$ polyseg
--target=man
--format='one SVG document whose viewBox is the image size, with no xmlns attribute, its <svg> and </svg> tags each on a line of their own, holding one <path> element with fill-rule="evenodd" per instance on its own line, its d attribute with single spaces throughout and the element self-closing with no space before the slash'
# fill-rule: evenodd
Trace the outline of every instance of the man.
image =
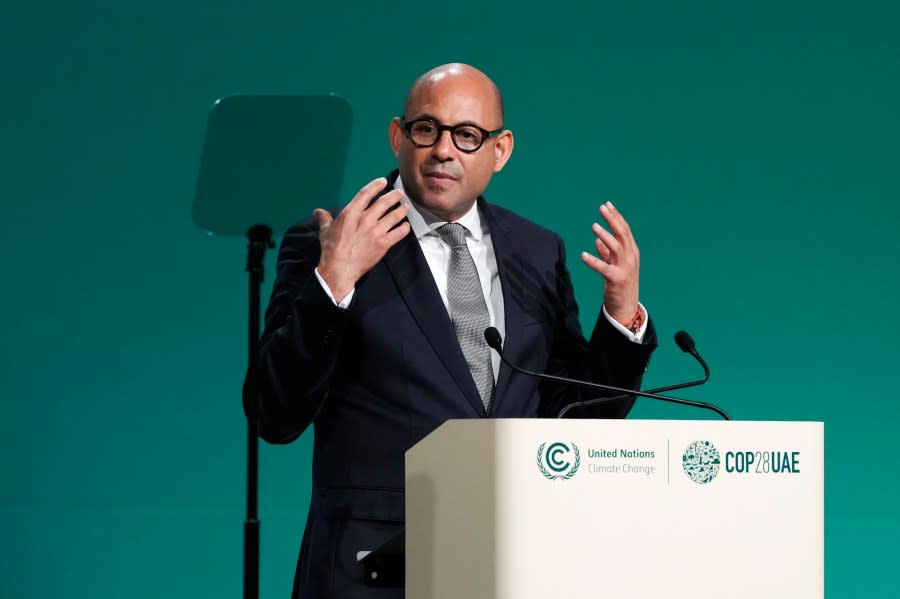
<svg viewBox="0 0 900 599">
<path fill-rule="evenodd" d="M 581 259 L 604 278 L 604 306 L 589 343 L 582 334 L 560 237 L 480 198 L 493 174 L 502 170 L 514 148 L 513 132 L 504 129 L 500 91 L 483 73 L 467 65 L 451 64 L 433 69 L 418 79 L 410 89 L 402 116 L 390 122 L 389 137 L 400 171 L 367 184 L 338 214 L 316 209 L 315 220 L 292 228 L 285 234 L 279 256 L 277 278 L 267 313 L 258 366 L 250 372 L 245 387 L 245 404 L 259 413 L 261 437 L 272 443 L 290 443 L 312 423 L 315 431 L 312 498 L 294 585 L 294 597 L 403 597 L 402 590 L 366 589 L 356 552 L 373 549 L 401 529 L 404 518 L 404 452 L 449 418 L 555 416 L 562 405 L 584 398 L 578 390 L 545 384 L 510 371 L 486 345 L 482 335 L 487 325 L 500 328 L 507 357 L 527 368 L 637 389 L 656 339 L 639 299 L 639 251 L 625 220 L 609 202 L 599 209 L 611 232 L 595 223 L 597 257 L 584 252 Z M 625 417 L 634 400 L 610 401 L 583 417 Z"/>
</svg>

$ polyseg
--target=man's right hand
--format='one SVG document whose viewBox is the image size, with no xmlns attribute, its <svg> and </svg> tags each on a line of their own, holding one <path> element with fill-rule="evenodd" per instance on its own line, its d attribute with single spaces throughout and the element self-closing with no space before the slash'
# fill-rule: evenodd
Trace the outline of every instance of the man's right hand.
<svg viewBox="0 0 900 599">
<path fill-rule="evenodd" d="M 337 302 L 343 300 L 354 288 L 358 280 L 383 258 L 387 251 L 410 232 L 409 222 L 402 222 L 408 214 L 408 207 L 400 203 L 404 193 L 400 190 L 392 190 L 368 205 L 388 183 L 383 177 L 371 182 L 361 189 L 347 206 L 333 219 L 330 213 L 317 207 L 313 212 L 319 223 L 321 253 L 318 269 L 319 274 L 327 284 Z"/>
</svg>

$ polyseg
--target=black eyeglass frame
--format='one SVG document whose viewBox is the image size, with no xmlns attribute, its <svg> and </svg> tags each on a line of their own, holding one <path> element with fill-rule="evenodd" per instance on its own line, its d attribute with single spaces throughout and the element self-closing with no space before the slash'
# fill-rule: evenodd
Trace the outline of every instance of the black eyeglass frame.
<svg viewBox="0 0 900 599">
<path fill-rule="evenodd" d="M 455 147 L 460 151 L 466 153 L 474 153 L 480 150 L 488 139 L 495 137 L 506 129 L 502 126 L 497 129 L 490 131 L 472 123 L 463 123 L 455 125 L 445 125 L 434 119 L 430 118 L 420 118 L 407 122 L 402 115 L 399 119 L 401 126 L 410 142 L 416 146 L 421 148 L 432 147 L 438 143 L 444 131 L 450 131 L 450 137 Z M 476 148 L 470 149 L 466 149 L 460 148 L 454 135 L 455 130 L 466 127 L 470 127 L 479 130 L 482 135 L 481 142 Z M 432 124 L 437 128 L 438 132 L 434 142 L 430 144 L 422 144 L 413 140 L 411 130 L 413 125 L 418 122 L 427 122 Z"/>
</svg>

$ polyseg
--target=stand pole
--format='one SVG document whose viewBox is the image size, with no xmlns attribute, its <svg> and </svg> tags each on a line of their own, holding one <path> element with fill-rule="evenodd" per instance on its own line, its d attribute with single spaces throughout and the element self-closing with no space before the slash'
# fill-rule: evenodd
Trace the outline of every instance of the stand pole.
<svg viewBox="0 0 900 599">
<path fill-rule="evenodd" d="M 247 512 L 244 526 L 244 599 L 259 599 L 259 573 L 260 523 L 258 519 L 258 417 L 253 414 L 248 416 L 247 443 Z M 246 269 L 249 274 L 248 351 L 248 364 L 250 368 L 255 368 L 258 358 L 260 330 L 260 292 L 264 274 L 264 258 L 267 249 L 274 248 L 271 228 L 264 225 L 255 225 L 247 231 L 248 245 Z"/>
</svg>

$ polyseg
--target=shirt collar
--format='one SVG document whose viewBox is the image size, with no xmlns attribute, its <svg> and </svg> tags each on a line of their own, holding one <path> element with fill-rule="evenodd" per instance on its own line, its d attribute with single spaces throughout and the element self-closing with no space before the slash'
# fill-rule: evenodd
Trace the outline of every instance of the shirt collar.
<svg viewBox="0 0 900 599">
<path fill-rule="evenodd" d="M 427 210 L 413 203 L 405 193 L 401 201 L 409 207 L 408 219 L 412 229 L 418 240 L 430 235 L 438 235 L 436 230 L 448 222 L 441 219 Z M 455 222 L 463 226 L 475 241 L 480 241 L 484 233 L 480 213 L 475 202 L 467 213 Z M 403 190 L 402 179 L 398 176 L 394 185 L 395 189 Z"/>
</svg>

